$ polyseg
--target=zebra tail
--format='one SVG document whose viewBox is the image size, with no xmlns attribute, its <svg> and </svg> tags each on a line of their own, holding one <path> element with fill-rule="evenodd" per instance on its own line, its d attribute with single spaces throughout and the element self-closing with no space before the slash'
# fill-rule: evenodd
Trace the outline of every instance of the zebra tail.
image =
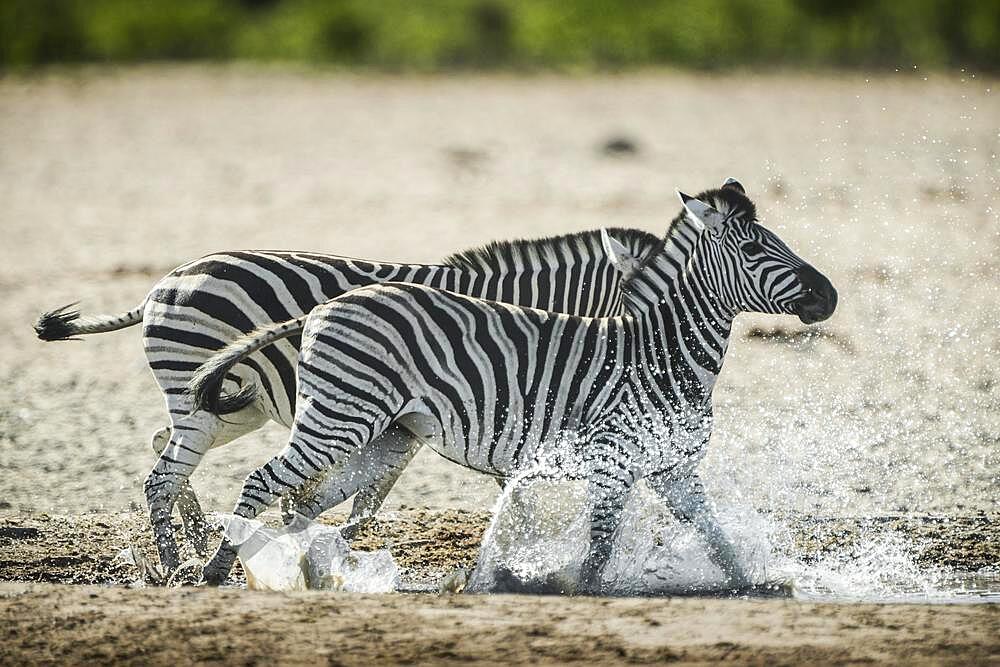
<svg viewBox="0 0 1000 667">
<path fill-rule="evenodd" d="M 222 384 L 234 367 L 253 353 L 278 341 L 300 333 L 304 327 L 307 315 L 298 318 L 259 329 L 236 340 L 225 347 L 199 367 L 188 383 L 187 391 L 193 398 L 192 412 L 202 410 L 219 415 L 234 413 L 246 407 L 257 399 L 257 387 L 255 382 L 245 383 L 239 390 L 232 394 L 222 394 Z"/>
<path fill-rule="evenodd" d="M 38 338 L 45 341 L 79 340 L 78 335 L 109 332 L 129 327 L 142 322 L 145 300 L 134 309 L 119 315 L 105 315 L 81 317 L 80 312 L 74 308 L 78 303 L 73 303 L 42 314 L 33 326 Z"/>
</svg>

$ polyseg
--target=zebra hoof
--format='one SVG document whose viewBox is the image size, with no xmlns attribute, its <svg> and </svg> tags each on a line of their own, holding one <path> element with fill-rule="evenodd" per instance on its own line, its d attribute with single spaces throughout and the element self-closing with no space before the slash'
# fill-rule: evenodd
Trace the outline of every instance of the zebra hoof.
<svg viewBox="0 0 1000 667">
<path fill-rule="evenodd" d="M 211 563 L 203 569 L 198 585 L 213 587 L 218 587 L 225 583 L 228 576 L 229 570 L 224 570 L 210 567 Z"/>
<path fill-rule="evenodd" d="M 594 596 L 601 596 L 607 594 L 608 590 L 604 582 L 603 574 L 604 566 L 594 562 L 592 558 L 588 557 L 584 562 L 579 577 L 579 583 L 575 591 L 577 595 Z"/>
<path fill-rule="evenodd" d="M 175 547 L 172 549 L 160 549 L 159 559 L 160 563 L 159 571 L 162 573 L 170 573 L 176 571 L 180 565 L 179 555 Z M 166 577 L 164 574 L 164 581 Z"/>
<path fill-rule="evenodd" d="M 605 589 L 602 577 L 598 574 L 596 575 L 586 576 L 582 577 L 575 593 L 578 595 L 598 597 L 605 594 Z"/>
<path fill-rule="evenodd" d="M 734 590 L 738 590 L 749 589 L 753 587 L 753 582 L 745 570 L 742 567 L 736 566 L 731 568 L 727 569 L 726 574 L 728 579 L 727 583 L 730 588 Z"/>
<path fill-rule="evenodd" d="M 354 539 L 359 533 L 363 527 L 364 523 L 356 522 L 349 522 L 341 526 L 339 529 L 341 535 L 344 539 L 349 541 Z"/>
<path fill-rule="evenodd" d="M 605 592 L 602 584 L 598 582 L 599 583 L 581 583 L 577 590 L 575 592 L 576 595 L 588 597 L 601 597 L 605 595 Z"/>
<path fill-rule="evenodd" d="M 209 563 L 204 566 L 199 584 L 209 586 L 216 587 L 222 585 L 227 579 L 231 570 L 236 557 L 236 551 L 224 544 L 219 549 Z"/>
</svg>

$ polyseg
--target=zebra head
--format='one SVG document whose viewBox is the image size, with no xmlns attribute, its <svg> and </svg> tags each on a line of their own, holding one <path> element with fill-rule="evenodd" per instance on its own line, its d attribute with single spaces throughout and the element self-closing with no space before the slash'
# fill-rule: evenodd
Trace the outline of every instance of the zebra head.
<svg viewBox="0 0 1000 667">
<path fill-rule="evenodd" d="M 730 178 L 718 189 L 702 193 L 696 198 L 678 192 L 689 219 L 704 228 L 692 259 L 694 268 L 719 298 L 722 304 L 733 312 L 787 313 L 797 315 L 804 324 L 811 324 L 825 320 L 833 314 L 837 304 L 837 292 L 826 277 L 797 255 L 776 235 L 757 222 L 755 205 L 747 198 L 742 184 Z"/>
</svg>

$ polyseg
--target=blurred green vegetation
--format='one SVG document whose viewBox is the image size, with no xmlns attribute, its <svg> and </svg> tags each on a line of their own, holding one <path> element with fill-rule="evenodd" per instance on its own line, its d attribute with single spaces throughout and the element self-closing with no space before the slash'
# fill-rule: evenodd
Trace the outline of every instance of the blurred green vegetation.
<svg viewBox="0 0 1000 667">
<path fill-rule="evenodd" d="M 1000 69 L 1000 0 L 630 0 L 618 2 L 593 0 L 151 0 L 0 0 L 0 67 L 29 67 L 54 63 L 127 62 L 204 59 L 219 60 L 296 61 L 415 71 L 494 68 L 616 69 L 652 65 L 714 69 L 737 66 L 758 67 L 970 67 L 994 71 Z"/>
</svg>

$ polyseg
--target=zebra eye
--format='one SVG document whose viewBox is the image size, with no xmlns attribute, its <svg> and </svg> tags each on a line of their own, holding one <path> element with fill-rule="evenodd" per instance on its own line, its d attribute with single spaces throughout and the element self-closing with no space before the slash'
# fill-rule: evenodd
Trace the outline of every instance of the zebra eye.
<svg viewBox="0 0 1000 667">
<path fill-rule="evenodd" d="M 742 244 L 741 247 L 742 252 L 748 255 L 756 255 L 764 253 L 764 249 L 762 245 L 755 241 L 749 241 Z"/>
</svg>

